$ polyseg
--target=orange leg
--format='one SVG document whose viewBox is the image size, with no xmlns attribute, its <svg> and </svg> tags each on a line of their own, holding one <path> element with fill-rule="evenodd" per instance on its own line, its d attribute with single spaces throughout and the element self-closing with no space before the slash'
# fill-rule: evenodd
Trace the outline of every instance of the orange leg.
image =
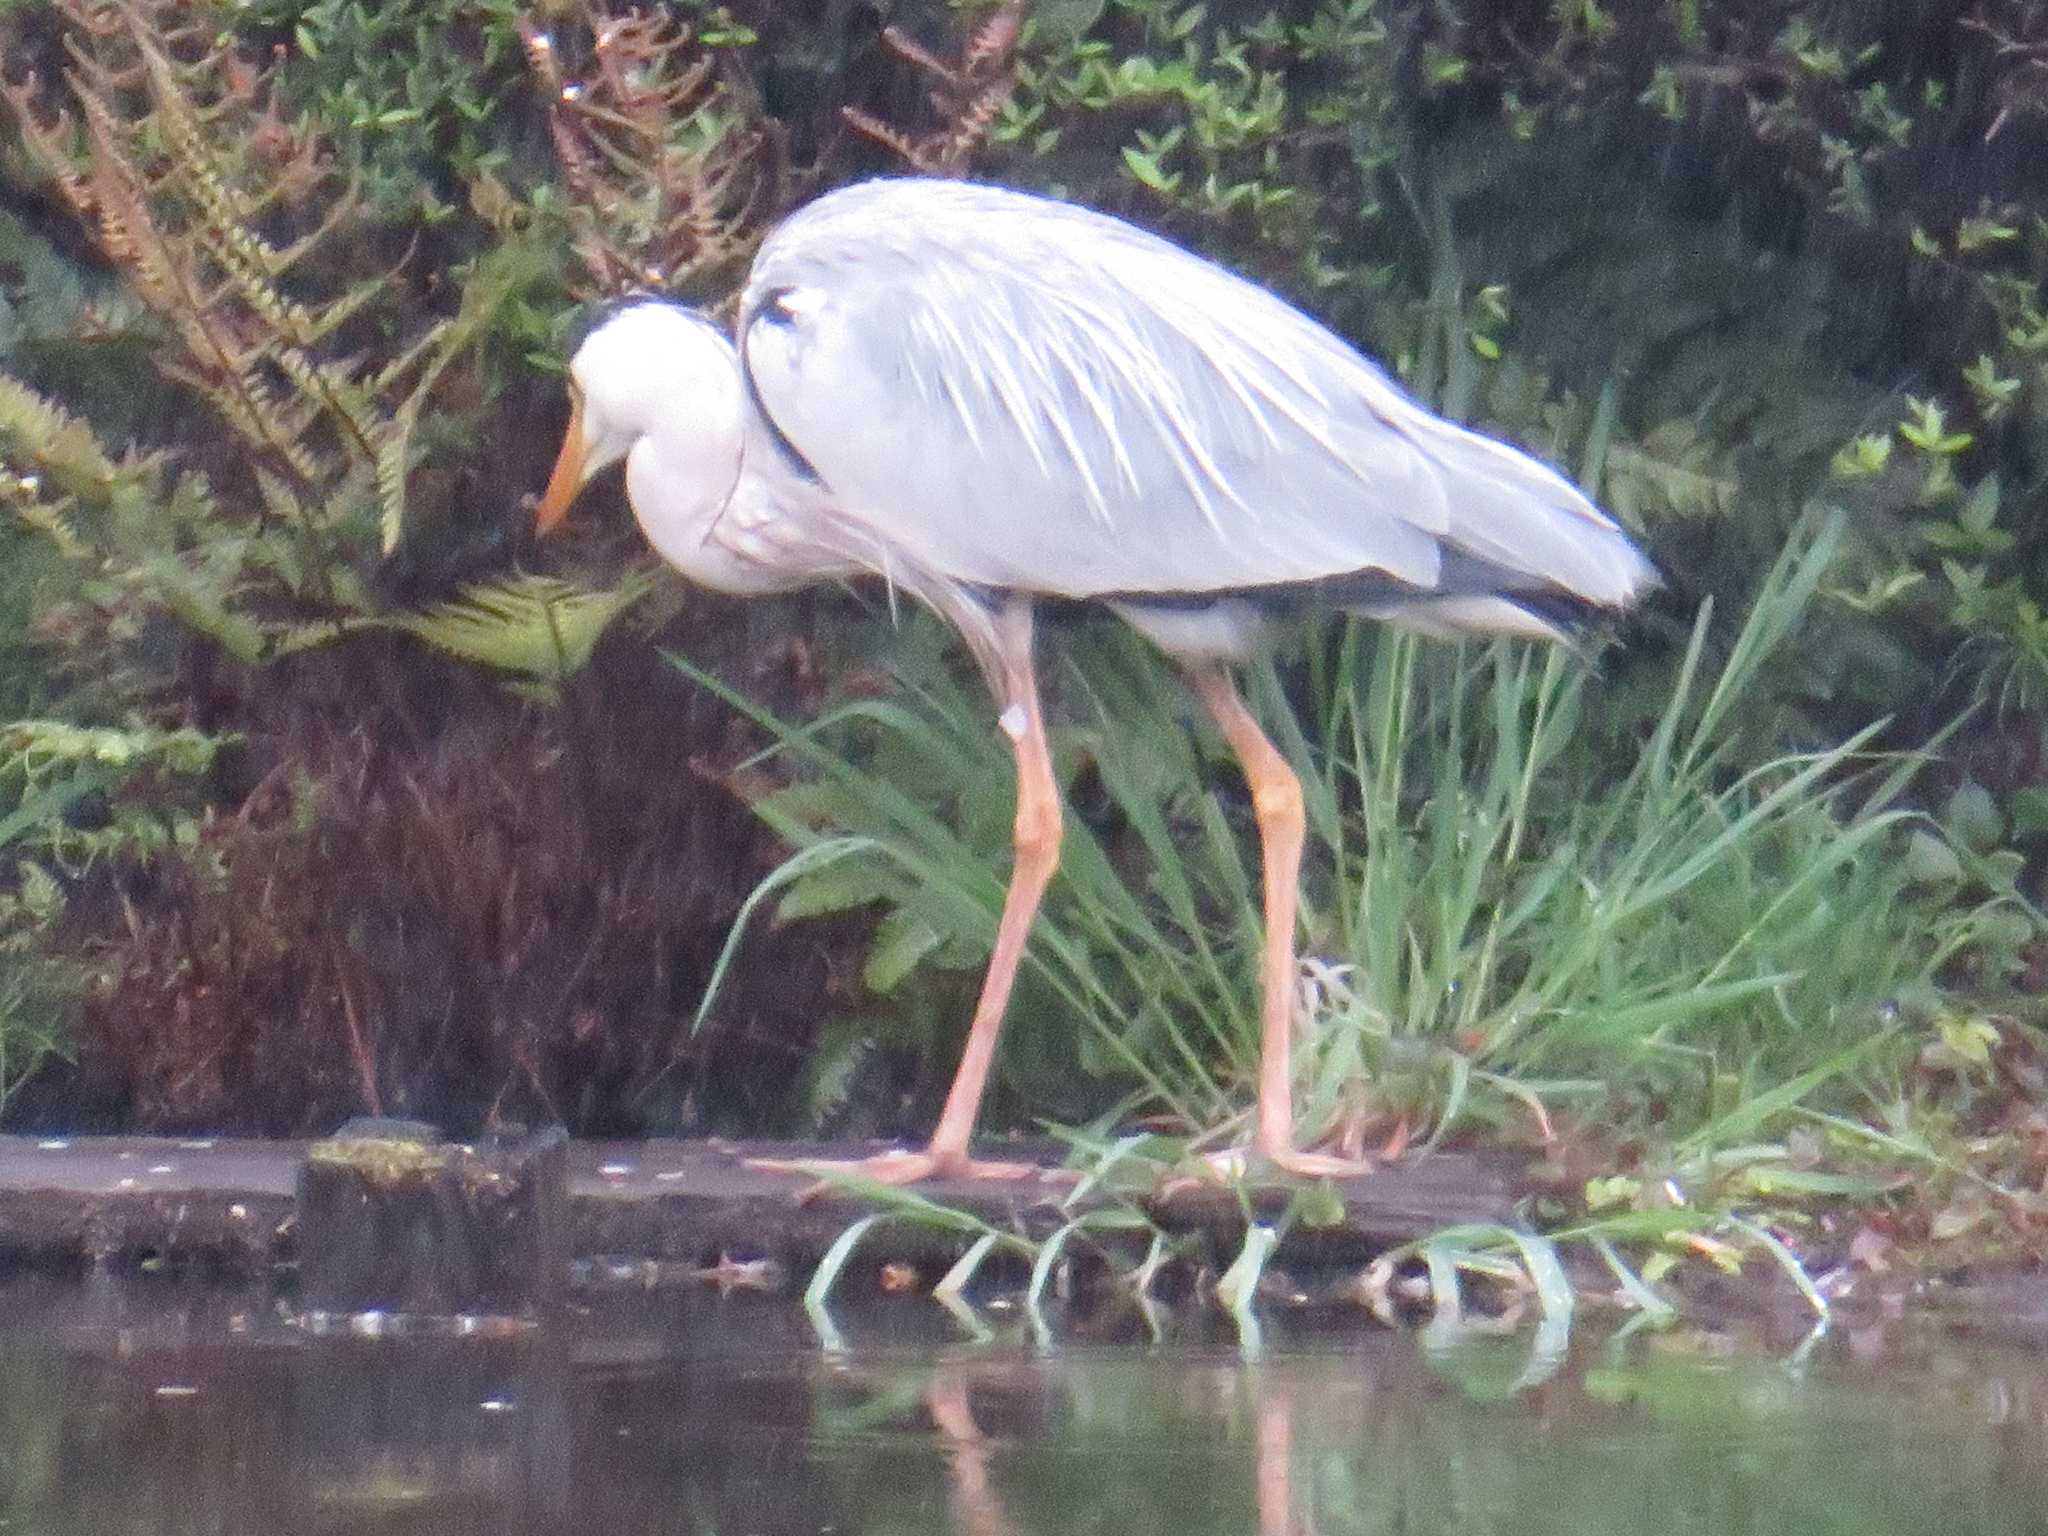
<svg viewBox="0 0 2048 1536">
<path fill-rule="evenodd" d="M 958 1363 L 941 1363 L 927 1386 L 925 1401 L 948 1458 L 955 1529 L 970 1536 L 1009 1536 L 1014 1529 L 1006 1515 L 991 1479 L 991 1446 L 973 1418 L 969 1397 L 970 1378 Z"/>
<path fill-rule="evenodd" d="M 1063 820 L 1046 738 L 1033 661 L 1031 611 L 1028 603 L 1014 600 L 995 616 L 993 630 L 978 647 L 1003 711 L 1002 726 L 1013 742 L 1018 778 L 1014 834 L 1014 865 L 994 946 L 959 1067 L 932 1138 L 924 1153 L 892 1152 L 854 1163 L 757 1161 L 756 1166 L 811 1171 L 845 1170 L 895 1185 L 929 1177 L 1019 1178 L 1044 1172 L 1030 1164 L 976 1161 L 969 1156 L 970 1140 L 1032 921 L 1059 860 Z"/>
<path fill-rule="evenodd" d="M 1257 1438 L 1256 1491 L 1259 1536 L 1294 1536 L 1299 1528 L 1295 1519 L 1295 1498 L 1292 1480 L 1293 1438 L 1293 1403 L 1290 1389 L 1255 1378 L 1255 1385 L 1261 1389 L 1257 1406 Z"/>
<path fill-rule="evenodd" d="M 1302 795 L 1296 775 L 1253 718 L 1227 669 L 1217 663 L 1188 669 L 1191 686 L 1211 714 L 1237 756 L 1251 788 L 1262 853 L 1265 938 L 1261 970 L 1262 992 L 1261 1054 L 1253 1148 L 1257 1154 L 1280 1169 L 1306 1176 L 1348 1177 L 1370 1172 L 1371 1163 L 1295 1150 L 1292 1105 L 1292 1054 L 1296 969 L 1294 945 L 1300 866 L 1305 835 Z"/>
</svg>

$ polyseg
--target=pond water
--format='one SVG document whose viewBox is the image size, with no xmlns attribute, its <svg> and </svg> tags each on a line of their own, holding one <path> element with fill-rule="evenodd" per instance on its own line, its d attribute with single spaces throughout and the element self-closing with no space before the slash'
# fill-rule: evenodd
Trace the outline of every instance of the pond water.
<svg viewBox="0 0 2048 1536">
<path fill-rule="evenodd" d="M 991 1337 L 974 1344 L 933 1303 L 908 1298 L 840 1317 L 836 1350 L 789 1303 L 742 1295 L 610 1299 L 554 1335 L 430 1340 L 307 1337 L 262 1295 L 32 1280 L 0 1286 L 0 1532 L 371 1532 L 1024 1533 L 1544 1536 L 1995 1535 L 2048 1532 L 2048 1356 L 2024 1340 L 1978 1338 L 1933 1324 L 1808 1339 L 1800 1349 L 1698 1329 L 1600 1339 L 1582 1326 L 1563 1353 L 1527 1332 L 1462 1342 L 1337 1323 L 1275 1322 L 1252 1351 L 1215 1315 L 1170 1322 L 1156 1343 L 1137 1317 L 1056 1321 L 1049 1347 L 1013 1316 L 990 1316 Z"/>
</svg>

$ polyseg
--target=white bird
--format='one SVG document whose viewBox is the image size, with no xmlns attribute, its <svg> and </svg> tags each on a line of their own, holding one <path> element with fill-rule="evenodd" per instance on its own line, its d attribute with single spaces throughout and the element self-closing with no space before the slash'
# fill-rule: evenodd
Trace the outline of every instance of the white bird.
<svg viewBox="0 0 2048 1536">
<path fill-rule="evenodd" d="M 1623 531 L 1562 476 L 1524 453 L 1430 414 L 1340 338 L 1269 292 L 1119 219 L 1043 197 L 954 181 L 879 179 L 822 196 L 783 223 L 759 250 L 741 298 L 736 345 L 711 322 L 667 300 L 637 296 L 610 308 L 573 355 L 571 426 L 536 516 L 542 533 L 558 523 L 591 475 L 623 457 L 629 503 L 654 548 L 685 575 L 724 592 L 760 593 L 857 573 L 878 574 L 954 623 L 983 667 L 1017 757 L 1014 870 L 961 1063 L 929 1147 L 870 1160 L 861 1171 L 898 1183 L 936 1174 L 1018 1175 L 1027 1169 L 972 1160 L 969 1142 L 1028 929 L 1060 855 L 1061 819 L 1033 666 L 1033 603 L 1041 596 L 1102 601 L 1176 658 L 1240 760 L 1251 786 L 1263 857 L 1262 1050 L 1253 1151 L 1281 1169 L 1312 1175 L 1362 1173 L 1364 1164 L 1295 1148 L 1291 1096 L 1297 878 L 1305 828 L 1298 780 L 1244 705 L 1231 673 L 1273 621 L 1324 604 L 1438 634 L 1501 633 L 1560 638 L 1579 617 L 1625 608 L 1656 582 L 1652 567 Z"/>
</svg>

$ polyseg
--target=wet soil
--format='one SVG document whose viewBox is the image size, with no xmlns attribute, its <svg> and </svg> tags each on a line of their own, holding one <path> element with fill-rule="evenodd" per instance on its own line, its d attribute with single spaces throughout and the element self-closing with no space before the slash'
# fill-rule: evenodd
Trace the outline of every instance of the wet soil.
<svg viewBox="0 0 2048 1536">
<path fill-rule="evenodd" d="M 300 1252 L 296 1187 L 309 1142 L 140 1137 L 0 1138 L 0 1273 L 43 1270 L 121 1273 L 185 1270 L 295 1288 Z M 793 1293 L 828 1250 L 873 1204 L 801 1176 L 749 1166 L 748 1158 L 850 1158 L 879 1150 L 874 1144 L 650 1140 L 569 1143 L 566 1223 L 572 1287 L 581 1296 L 684 1288 Z M 1263 1293 L 1273 1301 L 1311 1305 L 1334 1302 L 1356 1317 L 1356 1280 L 1388 1248 L 1462 1223 L 1528 1226 L 1545 1172 L 1526 1152 L 1502 1150 L 1419 1155 L 1334 1187 L 1340 1206 L 1287 1223 Z M 1279 1187 L 1251 1191 L 1185 1182 L 1141 1195 L 1074 1197 L 1069 1182 L 936 1180 L 917 1186 L 918 1195 L 1038 1243 L 1088 1211 L 1121 1205 L 1187 1242 L 1179 1274 L 1210 1285 L 1243 1246 L 1247 1219 L 1279 1220 L 1295 1191 Z M 1944 1316 L 1990 1339 L 2048 1333 L 2048 1271 L 2023 1261 L 1943 1267 L 1922 1262 L 1871 1273 L 1816 1233 L 1804 1260 L 1842 1327 L 1881 1326 L 1909 1314 Z M 1752 1263 L 1729 1275 L 1708 1264 L 1683 1267 L 1663 1283 L 1692 1319 L 1744 1319 L 1795 1338 L 1815 1323 L 1809 1299 L 1778 1264 Z M 853 1294 L 928 1290 L 972 1241 L 961 1229 L 899 1217 L 873 1226 L 861 1238 Z M 1125 1273 L 1143 1257 L 1151 1228 L 1136 1224 L 1074 1240 L 1067 1252 L 1084 1262 L 1093 1248 Z M 1616 1293 L 1613 1276 L 1588 1251 L 1565 1252 L 1582 1303 L 1596 1308 Z M 1010 1144 L 1002 1155 L 1056 1165 L 1058 1148 Z M 1022 1283 L 998 1258 L 989 1268 L 998 1285 Z"/>
<path fill-rule="evenodd" d="M 294 1259 L 295 1185 L 308 1142 L 130 1137 L 0 1138 L 0 1260 L 103 1265 L 197 1263 L 249 1273 Z M 620 1269 L 649 1264 L 712 1265 L 724 1260 L 769 1260 L 797 1273 L 810 1269 L 867 1204 L 836 1191 L 800 1200 L 814 1180 L 749 1166 L 748 1158 L 823 1158 L 867 1155 L 876 1148 L 863 1145 L 649 1141 L 571 1143 L 569 1155 L 569 1246 L 580 1260 Z M 1342 1219 L 1310 1228 L 1298 1224 L 1289 1249 L 1313 1263 L 1361 1263 L 1389 1246 L 1456 1223 L 1512 1221 L 1525 1157 L 1438 1154 L 1385 1168 L 1341 1186 Z M 1040 1239 L 1108 1196 L 1068 1205 L 1073 1186 L 1050 1181 L 932 1180 L 917 1193 L 1005 1229 Z M 1226 1254 L 1242 1239 L 1247 1212 L 1234 1189 L 1189 1184 L 1144 1198 L 1146 1213 L 1170 1231 L 1210 1233 Z M 958 1254 L 960 1234 L 901 1220 L 878 1230 L 864 1248 L 873 1260 L 919 1264 Z M 1278 1188 L 1253 1195 L 1252 1211 L 1277 1216 L 1290 1192 Z M 1030 1157 L 1034 1148 L 1011 1148 L 1005 1155 Z M 1057 1153 L 1039 1148 L 1050 1167 Z"/>
</svg>

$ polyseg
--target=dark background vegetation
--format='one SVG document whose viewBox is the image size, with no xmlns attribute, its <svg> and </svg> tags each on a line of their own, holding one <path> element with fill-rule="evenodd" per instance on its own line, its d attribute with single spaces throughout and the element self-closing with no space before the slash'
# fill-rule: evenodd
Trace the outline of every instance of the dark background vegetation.
<svg viewBox="0 0 2048 1536">
<path fill-rule="evenodd" d="M 1580 736 L 1617 779 L 1664 708 L 1702 604 L 1709 657 L 1728 649 L 1763 575 L 1803 518 L 1835 512 L 1841 543 L 1805 621 L 1731 719 L 1722 779 L 1877 728 L 1863 747 L 1920 756 L 1901 822 L 1859 856 L 1897 867 L 1905 948 L 1969 913 L 1968 933 L 1927 944 L 1916 985 L 1866 1004 L 1891 1103 L 1940 1104 L 1952 1137 L 2026 1131 L 2048 950 L 2035 908 L 2048 841 L 2048 577 L 2039 530 L 2048 508 L 2048 5 L 1339 0 L 1260 4 L 1050 0 L 1008 11 L 928 0 L 678 4 L 632 17 L 594 0 L 269 0 L 218 8 L 191 0 L 0 4 L 0 720 L 0 1100 L 12 1124 L 308 1132 L 361 1109 L 423 1114 L 454 1128 L 559 1117 L 584 1133 L 921 1128 L 950 1068 L 979 954 L 957 935 L 909 927 L 877 888 L 795 883 L 777 922 L 755 921 L 700 1024 L 699 1010 L 740 906 L 791 846 L 754 808 L 804 778 L 712 680 L 784 720 L 905 699 L 983 726 L 935 635 L 897 632 L 877 595 L 826 592 L 748 605 L 681 591 L 653 569 L 612 492 L 589 497 L 564 550 L 531 547 L 527 511 L 565 419 L 560 360 L 577 301 L 642 282 L 718 303 L 775 216 L 822 189 L 872 172 L 960 172 L 1068 196 L 1152 227 L 1280 290 L 1379 356 L 1421 396 L 1568 466 L 1640 534 L 1669 580 L 1585 695 Z M 1124 1104 L 1134 1078 L 1027 989 L 996 1121 Z M 1007 804 L 929 779 L 898 786 L 965 824 L 999 869 Z M 1082 823 L 1115 849 L 1124 806 L 1072 745 L 1067 788 Z M 854 731 L 845 751 L 888 781 L 889 752 Z M 1299 705 L 1322 673 L 1296 657 L 1279 676 Z"/>
</svg>

